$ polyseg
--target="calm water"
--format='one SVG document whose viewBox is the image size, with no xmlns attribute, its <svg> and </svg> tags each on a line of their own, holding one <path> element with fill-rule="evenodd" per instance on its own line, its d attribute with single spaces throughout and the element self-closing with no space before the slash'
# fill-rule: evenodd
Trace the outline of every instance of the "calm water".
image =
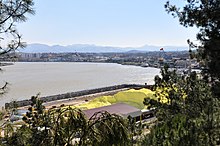
<svg viewBox="0 0 220 146">
<path fill-rule="evenodd" d="M 30 99 L 30 97 L 38 93 L 42 96 L 51 95 L 69 92 L 108 86 L 127 83 L 131 83 L 144 84 L 144 83 L 153 84 L 153 80 L 155 75 L 159 74 L 159 69 L 153 68 L 145 68 L 133 66 L 126 66 L 117 64 L 95 63 L 54 63 L 56 62 L 48 63 L 39 62 L 41 63 L 15 63 L 15 65 L 8 66 L 1 68 L 5 71 L 0 74 L 0 84 L 3 85 L 5 81 L 10 82 L 8 93 L 0 97 L 0 106 L 4 105 L 5 102 L 9 102 L 15 100 Z"/>
</svg>

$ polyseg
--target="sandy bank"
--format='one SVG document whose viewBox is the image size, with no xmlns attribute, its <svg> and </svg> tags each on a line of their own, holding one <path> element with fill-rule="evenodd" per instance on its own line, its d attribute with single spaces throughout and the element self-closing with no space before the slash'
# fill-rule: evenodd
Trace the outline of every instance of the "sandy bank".
<svg viewBox="0 0 220 146">
<path fill-rule="evenodd" d="M 63 100 L 59 100 L 50 102 L 47 102 L 43 104 L 47 109 L 52 107 L 54 106 L 58 107 L 62 105 L 68 106 L 69 105 L 76 105 L 84 103 L 89 101 L 97 97 L 111 95 L 113 95 L 121 91 L 124 91 L 130 89 L 128 88 L 123 88 L 125 89 L 120 89 L 112 91 L 108 91 L 94 94 L 87 95 L 76 97 L 78 98 L 71 98 Z"/>
</svg>

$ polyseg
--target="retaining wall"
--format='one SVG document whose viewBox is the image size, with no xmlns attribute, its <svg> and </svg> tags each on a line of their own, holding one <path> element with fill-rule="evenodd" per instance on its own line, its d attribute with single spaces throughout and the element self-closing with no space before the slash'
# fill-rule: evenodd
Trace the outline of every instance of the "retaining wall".
<svg viewBox="0 0 220 146">
<path fill-rule="evenodd" d="M 121 85 L 110 86 L 106 87 L 93 89 L 87 90 L 78 91 L 74 92 L 70 92 L 68 93 L 55 95 L 43 97 L 40 97 L 40 99 L 44 102 L 49 102 L 59 100 L 71 98 L 78 98 L 76 97 L 87 95 L 99 93 L 103 92 L 112 91 L 125 88 L 132 88 L 136 89 L 145 88 L 151 88 L 151 85 L 147 85 L 131 84 L 123 84 Z M 17 107 L 21 107 L 31 105 L 31 101 L 30 99 L 28 100 L 14 101 L 9 103 L 5 103 L 5 107 L 6 109 L 12 107 L 16 104 Z"/>
</svg>

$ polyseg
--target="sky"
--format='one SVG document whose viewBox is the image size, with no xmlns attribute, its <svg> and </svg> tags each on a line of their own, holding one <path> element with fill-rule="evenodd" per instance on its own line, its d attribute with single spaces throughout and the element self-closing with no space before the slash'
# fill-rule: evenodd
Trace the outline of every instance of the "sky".
<svg viewBox="0 0 220 146">
<path fill-rule="evenodd" d="M 92 44 L 104 46 L 131 47 L 138 47 L 146 45 L 167 46 L 167 45 L 178 46 L 187 46 L 187 39 L 194 40 L 196 39 L 196 32 L 199 31 L 195 28 L 185 28 L 179 24 L 178 20 L 174 18 L 165 11 L 164 6 L 166 0 L 35 0 L 35 15 L 28 15 L 28 20 L 25 22 L 17 25 L 19 32 L 23 35 L 23 40 L 29 44 L 32 43 L 41 43 L 49 45 L 61 45 L 84 44 Z M 183 0 L 174 3 L 180 6 L 184 4 Z"/>
</svg>

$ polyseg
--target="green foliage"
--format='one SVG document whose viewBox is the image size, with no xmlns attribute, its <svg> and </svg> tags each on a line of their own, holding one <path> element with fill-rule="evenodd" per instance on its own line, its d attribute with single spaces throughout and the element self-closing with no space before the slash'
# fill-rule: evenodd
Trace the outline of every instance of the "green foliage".
<svg viewBox="0 0 220 146">
<path fill-rule="evenodd" d="M 89 119 L 87 119 L 82 111 L 76 108 L 69 107 L 63 108 L 54 108 L 47 110 L 44 107 L 38 97 L 32 97 L 32 105 L 29 109 L 29 111 L 23 119 L 25 123 L 22 127 L 12 130 L 9 128 L 8 136 L 7 136 L 0 140 L 5 141 L 5 145 L 13 145 L 20 146 L 24 145 L 37 146 L 57 146 L 64 145 L 68 146 L 77 145 L 82 146 L 87 145 L 91 145 L 102 146 L 104 145 L 109 146 L 113 145 L 118 146 L 123 145 L 128 145 L 130 141 L 129 140 L 127 125 L 127 122 L 121 117 L 117 115 L 106 113 L 108 112 L 99 112 L 94 115 Z"/>
<path fill-rule="evenodd" d="M 4 119 L 7 114 L 7 111 L 6 110 L 2 108 L 2 110 L 0 110 L 0 121 Z"/>
<path fill-rule="evenodd" d="M 78 138 L 83 134 L 81 134 L 86 128 L 87 130 L 87 121 L 83 113 L 79 109 L 68 107 L 69 108 L 61 109 L 53 109 L 49 111 L 49 115 L 52 115 L 52 124 L 53 126 L 51 128 L 53 135 L 53 141 L 54 145 L 63 145 L 68 144 L 66 145 L 71 145 L 74 143 L 74 139 Z"/>
<path fill-rule="evenodd" d="M 179 19 L 180 24 L 186 27 L 191 27 L 195 26 L 200 29 L 197 35 L 197 39 L 201 42 L 202 45 L 198 47 L 197 59 L 204 65 L 203 74 L 199 77 L 195 72 L 191 73 L 187 76 L 180 77 L 173 72 L 171 72 L 166 68 L 162 70 L 162 77 L 155 77 L 156 82 L 155 87 L 157 100 L 153 100 L 145 99 L 144 103 L 156 108 L 156 115 L 158 119 L 157 123 L 143 141 L 143 145 L 199 145 L 197 146 L 204 145 L 204 146 L 211 145 L 220 145 L 220 100 L 219 98 L 220 94 L 220 70 L 219 66 L 220 62 L 220 0 L 187 0 L 184 6 L 180 8 L 167 2 L 165 6 L 168 13 Z M 167 98 L 168 103 L 163 103 L 159 102 L 161 97 Z M 188 40 L 189 45 L 194 48 L 194 45 Z M 164 89 L 158 94 L 157 89 Z"/>
<path fill-rule="evenodd" d="M 166 9 L 168 13 L 170 13 L 175 17 L 179 18 L 179 20 L 180 24 L 186 27 L 191 27 L 196 26 L 199 30 L 198 35 L 197 33 L 197 38 L 200 42 L 201 44 L 202 45 L 197 47 L 197 53 L 196 57 L 203 67 L 203 75 L 204 79 L 212 85 L 212 92 L 213 96 L 219 97 L 220 95 L 220 66 L 219 68 L 220 60 L 220 1 L 218 0 L 188 0 L 182 8 L 172 5 L 168 2 L 165 6 Z M 191 47 L 195 47 L 194 46 L 189 40 L 188 42 Z"/>
<path fill-rule="evenodd" d="M 218 77 L 216 78 L 220 78 L 220 70 L 219 66 L 220 62 L 220 1 L 218 0 L 188 0 L 182 8 L 180 8 L 174 5 L 171 5 L 168 1 L 165 6 L 165 7 L 168 13 L 170 13 L 175 17 L 179 18 L 179 20 L 180 24 L 186 27 L 191 27 L 195 26 L 199 29 L 199 33 L 197 34 L 197 38 L 201 43 L 203 45 L 198 48 L 199 56 L 198 55 L 200 62 L 202 59 L 207 70 L 211 75 L 213 78 Z"/>
<path fill-rule="evenodd" d="M 145 99 L 144 104 L 150 105 L 149 108 L 153 107 L 156 108 L 156 114 L 157 120 L 156 124 L 151 131 L 144 141 L 145 144 L 154 145 L 215 145 L 220 144 L 219 134 L 220 134 L 219 120 L 220 116 L 220 103 L 219 99 L 212 96 L 211 88 L 209 84 L 202 79 L 193 71 L 189 76 L 179 76 L 173 71 L 169 71 L 168 68 L 164 68 L 161 73 L 163 77 L 155 77 L 155 84 L 154 89 L 163 88 L 164 90 L 158 94 L 156 92 L 156 99 Z M 166 96 L 168 103 L 160 103 L 160 96 Z"/>
<path fill-rule="evenodd" d="M 18 32 L 15 26 L 15 23 L 23 22 L 27 20 L 26 14 L 34 14 L 33 6 L 34 4 L 32 0 L 1 0 L 0 3 L 0 35 L 1 43 L 2 43 L 0 47 L 0 55 L 6 54 L 17 49 L 19 48 L 17 47 L 23 47 L 24 45 L 21 41 L 21 36 Z M 6 38 L 11 38 L 11 41 L 3 38 L 7 35 L 12 36 Z M 4 42 L 10 42 L 6 45 L 8 46 L 3 46 Z"/>
<path fill-rule="evenodd" d="M 25 146 L 30 146 L 31 141 L 30 137 L 34 134 L 33 133 L 29 128 L 28 129 L 26 125 L 23 125 L 18 131 L 13 133 L 12 136 L 7 138 L 7 144 L 5 145 L 16 146 L 20 146 L 24 145 Z"/>
<path fill-rule="evenodd" d="M 21 48 L 25 46 L 25 43 L 21 41 L 21 36 L 17 30 L 15 24 L 18 23 L 26 21 L 27 19 L 26 15 L 29 14 L 34 14 L 33 6 L 34 4 L 32 0 L 1 0 L 0 3 L 0 54 L 1 58 L 6 58 L 8 61 L 11 57 L 13 58 L 15 57 L 10 54 L 14 52 L 14 51 L 20 47 L 22 47 Z M 0 89 L 0 95 L 5 93 L 7 88 L 8 82 L 6 82 Z M 1 72 L 1 67 L 0 70 Z"/>
<path fill-rule="evenodd" d="M 109 146 L 115 145 L 122 146 L 127 145 L 129 144 L 129 140 L 128 133 L 127 124 L 124 119 L 120 116 L 114 114 L 110 114 L 107 112 L 97 112 L 99 113 L 95 113 L 89 120 L 87 129 L 83 133 L 82 139 L 80 140 L 79 145 L 91 145 L 104 146 L 102 145 Z"/>
</svg>

